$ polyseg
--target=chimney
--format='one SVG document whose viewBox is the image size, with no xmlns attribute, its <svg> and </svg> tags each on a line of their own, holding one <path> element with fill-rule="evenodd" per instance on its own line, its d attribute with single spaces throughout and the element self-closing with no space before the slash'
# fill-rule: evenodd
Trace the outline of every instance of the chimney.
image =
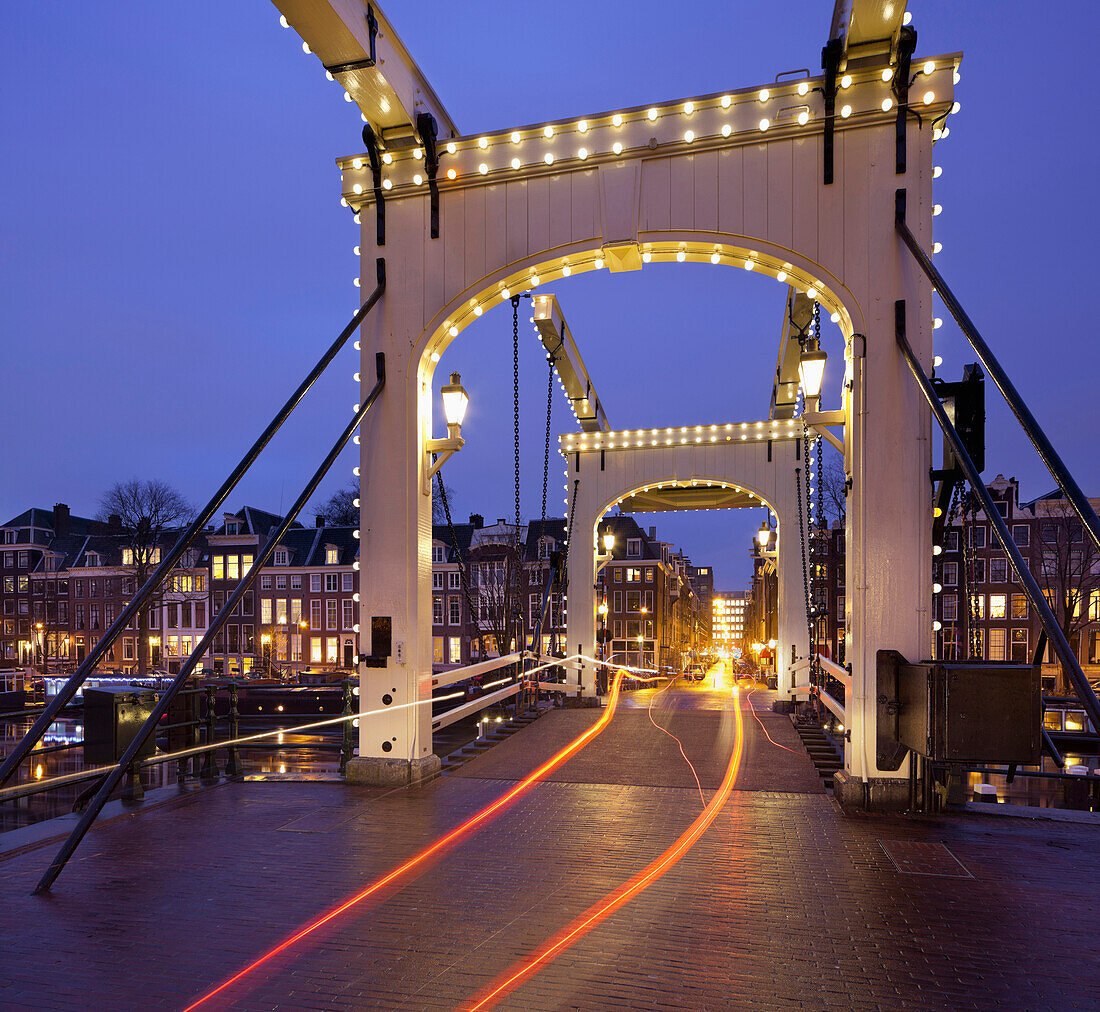
<svg viewBox="0 0 1100 1012">
<path fill-rule="evenodd" d="M 484 518 L 481 514 L 474 513 L 469 516 L 471 525 L 476 529 L 482 529 L 484 526 Z"/>
<path fill-rule="evenodd" d="M 113 513 L 108 516 L 107 525 L 109 533 L 121 533 L 123 529 L 122 519 L 120 515 Z"/>
<path fill-rule="evenodd" d="M 498 518 L 497 523 L 499 525 L 506 525 L 508 522 L 506 518 Z"/>
<path fill-rule="evenodd" d="M 656 526 L 649 526 L 649 538 L 652 540 L 656 540 Z"/>
<path fill-rule="evenodd" d="M 325 525 L 325 517 L 321 514 L 317 514 L 315 517 L 315 524 L 316 528 L 323 528 Z"/>
<path fill-rule="evenodd" d="M 71 529 L 71 520 L 70 509 L 67 504 L 56 503 L 53 510 L 54 526 L 54 535 L 61 538 L 69 536 Z"/>
</svg>

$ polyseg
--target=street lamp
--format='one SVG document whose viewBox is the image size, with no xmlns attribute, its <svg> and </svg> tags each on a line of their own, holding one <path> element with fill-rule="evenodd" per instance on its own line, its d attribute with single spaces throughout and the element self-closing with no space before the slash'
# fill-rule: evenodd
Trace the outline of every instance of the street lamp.
<svg viewBox="0 0 1100 1012">
<path fill-rule="evenodd" d="M 602 542 L 606 553 L 610 554 L 614 548 L 615 540 L 615 534 L 611 531 L 606 531 L 602 537 Z"/>
<path fill-rule="evenodd" d="M 298 622 L 299 627 L 298 646 L 298 672 L 300 680 L 302 668 L 304 641 L 304 637 L 305 631 L 308 627 L 308 622 L 303 619 Z"/>
<path fill-rule="evenodd" d="M 760 528 L 757 533 L 757 540 L 761 548 L 765 548 L 769 545 L 773 532 L 765 519 L 762 523 Z"/>
<path fill-rule="evenodd" d="M 817 346 L 817 341 L 814 339 L 807 342 L 807 346 L 801 355 L 798 368 L 800 382 L 805 396 L 807 400 L 818 398 L 820 394 L 827 354 Z"/>
<path fill-rule="evenodd" d="M 450 383 L 441 387 L 441 394 L 448 433 L 447 437 L 440 439 L 426 439 L 424 445 L 424 467 L 422 487 L 422 494 L 426 496 L 431 494 L 431 481 L 444 462 L 464 446 L 464 441 L 461 435 L 461 427 L 469 401 L 468 395 L 461 383 L 459 373 L 453 372 Z M 430 459 L 434 453 L 436 457 L 434 462 Z"/>
</svg>

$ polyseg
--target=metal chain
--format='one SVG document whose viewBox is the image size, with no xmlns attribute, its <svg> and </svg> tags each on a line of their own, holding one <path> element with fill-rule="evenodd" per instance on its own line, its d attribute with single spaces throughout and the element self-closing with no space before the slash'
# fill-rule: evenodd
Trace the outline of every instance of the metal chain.
<svg viewBox="0 0 1100 1012">
<path fill-rule="evenodd" d="M 808 651 L 813 655 L 813 622 L 811 608 L 809 583 L 807 572 L 807 553 L 806 536 L 804 530 L 802 499 L 802 469 L 796 466 L 795 470 L 796 490 L 796 499 L 798 507 L 798 527 L 800 539 L 800 556 L 802 564 L 802 577 L 808 636 Z M 814 667 L 811 662 L 811 684 L 813 684 Z"/>
<path fill-rule="evenodd" d="M 542 487 L 542 507 L 541 518 L 545 526 L 548 482 L 548 469 L 550 453 L 550 446 L 552 419 L 552 406 L 554 371 L 554 357 L 548 354 L 547 358 L 549 367 L 548 371 L 547 404 L 544 456 L 543 482 Z"/>
<path fill-rule="evenodd" d="M 566 537 L 565 550 L 563 564 L 565 574 L 568 574 L 568 563 L 569 553 L 573 537 L 573 526 L 575 509 L 580 480 L 579 478 L 574 480 L 572 497 L 566 531 Z"/>
<path fill-rule="evenodd" d="M 518 310 L 520 295 L 510 297 L 513 310 L 513 364 L 514 386 L 514 486 L 515 508 L 515 525 L 518 531 L 521 519 L 520 506 L 520 428 L 519 405 L 519 355 Z"/>
<path fill-rule="evenodd" d="M 976 517 L 976 507 L 971 493 L 964 493 L 962 500 L 962 513 L 963 525 L 960 535 L 963 539 L 964 562 L 966 569 L 968 612 L 968 659 L 979 659 L 982 653 L 977 601 L 974 551 L 971 542 L 972 523 Z"/>
</svg>

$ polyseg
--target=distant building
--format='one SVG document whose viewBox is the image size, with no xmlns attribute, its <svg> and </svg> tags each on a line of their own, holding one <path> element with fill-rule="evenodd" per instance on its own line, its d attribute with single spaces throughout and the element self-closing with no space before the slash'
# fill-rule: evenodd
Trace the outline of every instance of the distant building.
<svg viewBox="0 0 1100 1012">
<path fill-rule="evenodd" d="M 712 598 L 711 619 L 711 638 L 714 649 L 733 653 L 743 651 L 745 647 L 745 630 L 747 598 L 747 591 L 715 591 Z"/>
</svg>

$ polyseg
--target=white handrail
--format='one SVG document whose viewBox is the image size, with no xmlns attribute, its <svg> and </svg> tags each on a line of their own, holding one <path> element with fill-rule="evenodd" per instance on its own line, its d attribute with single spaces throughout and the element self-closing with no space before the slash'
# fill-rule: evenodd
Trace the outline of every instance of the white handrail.
<svg viewBox="0 0 1100 1012">
<path fill-rule="evenodd" d="M 823 670 L 840 682 L 844 686 L 846 690 L 850 691 L 852 687 L 852 679 L 850 674 L 846 668 L 839 665 L 833 661 L 818 654 L 818 660 Z"/>
<path fill-rule="evenodd" d="M 432 730 L 435 731 L 448 726 L 475 712 L 518 693 L 524 688 L 524 682 L 519 682 L 477 698 L 445 712 L 432 720 Z"/>
<path fill-rule="evenodd" d="M 517 652 L 436 674 L 429 675 L 422 678 L 423 683 L 430 680 L 432 689 L 453 684 L 481 674 L 493 671 L 521 660 L 525 654 L 521 652 Z"/>
<path fill-rule="evenodd" d="M 817 696 L 834 715 L 843 723 L 848 724 L 844 706 L 833 697 L 816 686 L 803 685 L 793 687 L 790 691 L 792 695 L 804 694 L 808 696 Z"/>
</svg>

